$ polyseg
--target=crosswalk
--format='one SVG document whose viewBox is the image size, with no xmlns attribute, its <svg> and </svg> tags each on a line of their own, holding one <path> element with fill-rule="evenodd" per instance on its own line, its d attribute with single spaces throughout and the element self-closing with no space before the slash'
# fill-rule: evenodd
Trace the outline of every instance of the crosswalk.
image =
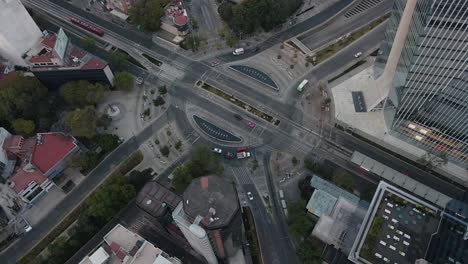
<svg viewBox="0 0 468 264">
<path fill-rule="evenodd" d="M 361 13 L 377 5 L 383 1 L 384 0 L 362 0 L 359 4 L 346 13 L 345 13 L 344 17 L 348 18 Z"/>
<path fill-rule="evenodd" d="M 241 185 L 253 184 L 253 182 L 251 178 L 252 176 L 246 167 L 230 167 L 230 169 L 232 172 L 237 182 Z"/>
</svg>

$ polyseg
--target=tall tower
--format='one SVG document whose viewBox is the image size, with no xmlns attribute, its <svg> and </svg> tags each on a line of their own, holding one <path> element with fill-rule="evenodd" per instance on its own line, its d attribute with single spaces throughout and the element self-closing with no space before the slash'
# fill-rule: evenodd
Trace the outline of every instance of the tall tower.
<svg viewBox="0 0 468 264">
<path fill-rule="evenodd" d="M 31 17 L 20 1 L 21 0 L 0 0 L 0 25 L 2 25 L 0 28 L 0 55 L 14 64 L 21 65 L 26 65 L 22 58 L 23 54 L 26 52 L 38 42 L 42 35 L 40 30 Z"/>
<path fill-rule="evenodd" d="M 439 155 L 443 155 L 455 162 L 464 166 L 468 164 L 468 48 L 468 1 L 464 0 L 395 0 L 392 15 L 387 24 L 386 38 L 381 48 L 381 53 L 377 59 L 375 67 L 376 78 L 388 79 L 389 92 L 385 101 L 384 112 L 385 121 L 391 133 L 422 148 Z M 384 78 L 393 60 L 394 68 L 390 78 Z"/>
</svg>

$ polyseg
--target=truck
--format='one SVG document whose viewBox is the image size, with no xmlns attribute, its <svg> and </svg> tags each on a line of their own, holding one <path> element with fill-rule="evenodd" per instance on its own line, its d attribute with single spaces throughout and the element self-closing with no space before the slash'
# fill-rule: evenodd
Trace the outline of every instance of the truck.
<svg viewBox="0 0 468 264">
<path fill-rule="evenodd" d="M 242 159 L 247 158 L 251 156 L 251 153 L 247 151 L 241 151 L 243 152 L 238 152 L 237 155 L 237 159 Z"/>
<path fill-rule="evenodd" d="M 245 53 L 243 52 L 245 52 L 243 48 L 238 48 L 233 51 L 233 55 L 241 55 Z"/>
</svg>

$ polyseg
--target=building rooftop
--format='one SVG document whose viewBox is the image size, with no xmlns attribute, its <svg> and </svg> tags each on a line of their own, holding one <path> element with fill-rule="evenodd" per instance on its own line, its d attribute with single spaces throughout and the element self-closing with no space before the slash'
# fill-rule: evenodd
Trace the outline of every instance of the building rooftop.
<svg viewBox="0 0 468 264">
<path fill-rule="evenodd" d="M 99 264 L 103 263 L 116 264 L 124 263 L 131 264 L 181 264 L 180 260 L 174 257 L 170 257 L 163 251 L 147 241 L 137 234 L 130 231 L 118 223 L 109 233 L 104 236 L 104 243 L 95 251 L 83 259 L 79 264 Z"/>
<path fill-rule="evenodd" d="M 74 137 L 65 135 L 58 133 L 42 133 L 37 135 L 37 140 L 36 145 L 32 154 L 32 163 L 41 170 L 45 174 L 72 151 L 77 147 L 77 145 Z"/>
<path fill-rule="evenodd" d="M 150 214 L 156 217 L 160 217 L 166 214 L 168 208 L 174 209 L 181 201 L 181 198 L 173 192 L 154 181 L 149 181 L 138 194 L 137 199 L 137 205 L 145 211 Z"/>
<path fill-rule="evenodd" d="M 9 179 L 10 183 L 9 185 L 16 193 L 20 193 L 20 192 L 28 187 L 28 185 L 34 182 L 38 185 L 42 184 L 42 183 L 48 179 L 44 176 L 42 172 L 36 169 L 32 166 L 30 165 L 29 169 L 18 168 L 13 176 Z"/>
<path fill-rule="evenodd" d="M 38 71 L 55 70 L 59 68 L 69 69 L 73 69 L 73 68 L 86 70 L 91 69 L 101 69 L 105 67 L 107 63 L 82 49 L 72 44 L 61 28 L 58 34 L 47 32 L 37 44 L 26 53 L 26 61 L 32 66 L 34 71 Z"/>
<path fill-rule="evenodd" d="M 166 18 L 172 20 L 173 23 L 178 26 L 183 26 L 187 24 L 188 20 L 187 13 L 183 6 L 183 5 L 182 1 L 178 0 L 176 0 L 166 6 L 165 10 Z"/>
<path fill-rule="evenodd" d="M 411 264 L 417 260 L 426 258 L 426 254 L 433 234 L 437 232 L 440 220 L 442 219 L 442 209 L 385 182 L 381 182 L 378 187 L 353 246 L 349 258 L 356 263 L 380 263 L 386 262 L 404 264 L 406 263 Z"/>
<path fill-rule="evenodd" d="M 229 225 L 232 219 L 239 209 L 236 192 L 232 184 L 217 176 L 212 175 L 194 179 L 184 192 L 183 195 L 183 204 L 184 212 L 194 220 L 198 215 L 202 218 L 200 224 L 209 229 L 217 229 Z"/>
</svg>

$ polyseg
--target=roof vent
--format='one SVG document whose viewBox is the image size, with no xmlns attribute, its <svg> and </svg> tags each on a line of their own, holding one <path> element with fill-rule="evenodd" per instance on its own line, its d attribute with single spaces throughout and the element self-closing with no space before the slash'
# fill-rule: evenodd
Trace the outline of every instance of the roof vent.
<svg viewBox="0 0 468 264">
<path fill-rule="evenodd" d="M 80 60 L 76 57 L 73 57 L 72 61 L 75 63 L 78 63 L 79 61 Z"/>
<path fill-rule="evenodd" d="M 216 215 L 216 210 L 214 208 L 210 208 L 209 210 L 209 214 L 210 212 L 213 216 Z"/>
<path fill-rule="evenodd" d="M 15 187 L 15 183 L 12 181 L 8 181 L 7 183 L 10 188 L 14 188 Z"/>
<path fill-rule="evenodd" d="M 146 205 L 150 205 L 152 202 L 152 200 L 147 200 L 146 203 Z"/>
</svg>

